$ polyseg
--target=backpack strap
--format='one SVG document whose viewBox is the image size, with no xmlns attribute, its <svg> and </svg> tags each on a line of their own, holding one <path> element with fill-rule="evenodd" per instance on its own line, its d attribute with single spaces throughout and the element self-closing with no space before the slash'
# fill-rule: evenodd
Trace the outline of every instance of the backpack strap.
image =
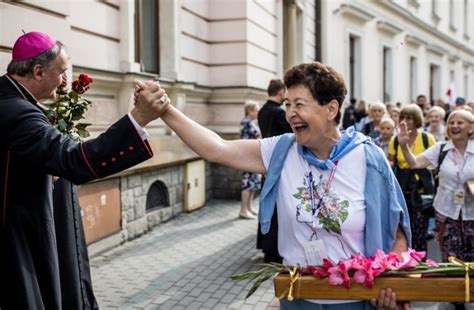
<svg viewBox="0 0 474 310">
<path fill-rule="evenodd" d="M 398 161 L 397 157 L 398 153 L 398 148 L 399 144 L 398 139 L 398 135 L 396 135 L 394 139 L 394 148 L 395 152 L 394 157 L 394 166 L 395 168 L 398 167 Z"/>
<path fill-rule="evenodd" d="M 449 150 L 444 150 L 445 146 L 446 146 L 446 142 L 443 142 L 440 147 L 440 152 L 438 158 L 438 165 L 436 169 L 433 172 L 435 183 L 435 189 L 437 189 L 439 184 L 439 173 L 441 165 Z"/>
<path fill-rule="evenodd" d="M 445 146 L 446 146 L 446 142 L 443 142 L 440 147 L 440 153 L 438 159 L 438 171 L 442 163 L 448 152 L 448 150 L 444 150 Z"/>
<path fill-rule="evenodd" d="M 429 144 L 428 135 L 426 132 L 423 131 L 421 132 L 422 136 L 423 145 L 425 150 L 429 148 Z"/>
</svg>

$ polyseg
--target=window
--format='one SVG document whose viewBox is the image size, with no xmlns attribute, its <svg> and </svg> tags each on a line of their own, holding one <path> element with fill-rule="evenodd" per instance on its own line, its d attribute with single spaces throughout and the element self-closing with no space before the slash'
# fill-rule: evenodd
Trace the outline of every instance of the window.
<svg viewBox="0 0 474 310">
<path fill-rule="evenodd" d="M 159 10 L 158 1 L 152 0 L 136 0 L 136 38 L 135 61 L 141 64 L 142 71 L 159 74 L 159 21 L 158 14 Z"/>
<path fill-rule="evenodd" d="M 361 99 L 361 41 L 360 37 L 354 35 L 350 35 L 349 40 L 349 89 L 350 95 L 349 93 L 349 98 Z"/>
<path fill-rule="evenodd" d="M 439 66 L 434 64 L 430 64 L 430 70 L 429 91 L 429 96 L 430 102 L 435 102 L 436 99 L 439 99 L 440 93 L 440 68 Z"/>
<path fill-rule="evenodd" d="M 315 56 L 315 60 L 318 61 L 322 61 L 322 27 L 323 23 L 322 18 L 322 0 L 316 0 L 315 3 Z"/>
<path fill-rule="evenodd" d="M 152 211 L 163 208 L 169 206 L 169 193 L 165 183 L 159 181 L 155 181 L 151 186 L 147 194 L 146 203 L 146 212 Z"/>
<path fill-rule="evenodd" d="M 468 85 L 469 87 L 469 81 L 467 73 L 464 77 L 464 96 L 468 101 L 470 97 L 471 98 L 469 89 Z"/>
<path fill-rule="evenodd" d="M 432 1 L 432 7 L 431 5 L 432 12 L 431 10 L 432 15 L 437 15 L 437 0 L 432 0 L 431 3 Z"/>
<path fill-rule="evenodd" d="M 410 56 L 409 71 L 409 82 L 410 80 L 409 90 L 410 102 L 415 102 L 418 91 L 417 90 L 418 86 L 417 84 L 418 80 L 417 59 L 417 58 L 412 56 L 411 58 Z"/>
<path fill-rule="evenodd" d="M 303 12 L 294 1 L 284 0 L 283 7 L 283 66 L 285 71 L 297 64 L 303 62 L 303 36 L 302 38 L 303 30 Z"/>
<path fill-rule="evenodd" d="M 392 99 L 391 89 L 392 83 L 392 52 L 391 48 L 387 47 L 384 47 L 383 50 L 383 99 L 384 103 L 389 103 Z"/>
<path fill-rule="evenodd" d="M 463 21 L 464 37 L 468 39 L 469 39 L 470 32 L 469 29 L 469 11 L 470 9 L 468 0 L 464 0 L 463 15 Z"/>
<path fill-rule="evenodd" d="M 452 31 L 456 31 L 456 28 L 454 24 L 455 20 L 454 11 L 455 13 L 454 0 L 449 0 L 449 29 Z"/>
<path fill-rule="evenodd" d="M 439 17 L 438 12 L 438 5 L 437 0 L 432 0 L 431 13 L 431 18 L 434 24 L 437 26 L 441 18 Z"/>
</svg>

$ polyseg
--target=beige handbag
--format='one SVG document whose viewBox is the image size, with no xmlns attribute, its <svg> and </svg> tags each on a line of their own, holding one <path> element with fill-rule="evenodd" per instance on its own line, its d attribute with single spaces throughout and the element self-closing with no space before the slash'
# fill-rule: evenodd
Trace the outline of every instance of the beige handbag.
<svg viewBox="0 0 474 310">
<path fill-rule="evenodd" d="M 468 190 L 473 197 L 474 195 L 474 179 L 472 180 L 468 180 L 467 182 L 467 186 Z"/>
</svg>

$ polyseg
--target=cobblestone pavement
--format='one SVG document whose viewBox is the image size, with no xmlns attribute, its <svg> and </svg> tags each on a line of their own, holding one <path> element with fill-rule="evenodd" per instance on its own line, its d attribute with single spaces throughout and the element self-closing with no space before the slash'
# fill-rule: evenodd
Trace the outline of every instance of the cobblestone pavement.
<svg viewBox="0 0 474 310">
<path fill-rule="evenodd" d="M 251 282 L 245 281 L 236 282 L 229 279 L 232 274 L 245 272 L 257 268 L 256 264 L 262 263 L 262 254 L 255 249 L 257 220 L 245 220 L 237 219 L 239 208 L 239 201 L 213 200 L 204 207 L 191 213 L 184 213 L 166 223 L 159 225 L 147 234 L 92 259 L 91 265 L 95 294 L 102 309 L 266 309 L 278 309 L 278 302 L 274 297 L 273 284 L 269 281 L 265 282 L 248 300 L 243 299 L 251 286 Z M 411 303 L 411 309 L 423 310 L 455 309 L 450 303 Z M 435 259 L 440 256 L 436 243 L 431 241 L 429 245 L 430 256 Z M 474 309 L 471 303 L 467 309 Z"/>
<path fill-rule="evenodd" d="M 208 203 L 205 207 L 188 214 L 181 214 L 168 222 L 154 228 L 150 233 L 116 248 L 92 259 L 91 265 L 95 294 L 102 309 L 266 309 L 273 299 L 274 292 L 272 283 L 268 280 L 249 299 L 243 300 L 251 285 L 248 281 L 233 281 L 228 278 L 233 274 L 253 270 L 255 263 L 263 263 L 262 254 L 255 249 L 257 220 L 238 220 L 239 202 L 214 200 Z"/>
</svg>

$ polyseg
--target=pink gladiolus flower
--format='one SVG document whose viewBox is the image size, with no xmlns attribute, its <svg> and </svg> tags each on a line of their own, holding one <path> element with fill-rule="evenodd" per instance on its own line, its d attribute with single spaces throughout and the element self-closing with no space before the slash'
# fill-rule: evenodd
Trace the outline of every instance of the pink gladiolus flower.
<svg viewBox="0 0 474 310">
<path fill-rule="evenodd" d="M 299 271 L 300 271 L 300 274 L 309 273 L 313 273 L 314 271 L 317 267 L 316 267 L 312 265 L 309 265 L 305 267 L 301 267 Z"/>
<path fill-rule="evenodd" d="M 366 264 L 366 262 L 371 261 L 360 254 L 357 254 L 357 255 L 350 256 L 352 257 L 348 260 L 349 266 L 347 267 L 355 269 L 365 268 L 364 267 Z"/>
<path fill-rule="evenodd" d="M 313 270 L 313 275 L 317 278 L 319 279 L 324 278 L 328 276 L 329 276 L 328 270 L 324 268 L 320 267 L 316 267 L 314 271 Z"/>
<path fill-rule="evenodd" d="M 324 257 L 323 262 L 321 267 L 315 267 L 315 270 L 313 271 L 313 275 L 316 277 L 321 279 L 322 278 L 328 277 L 330 275 L 328 271 L 328 269 L 334 266 L 332 262 L 329 260 L 325 258 Z"/>
<path fill-rule="evenodd" d="M 426 265 L 430 266 L 431 267 L 439 267 L 439 266 L 434 260 L 428 259 L 426 261 Z"/>
<path fill-rule="evenodd" d="M 402 270 L 402 269 L 406 269 L 412 267 L 418 266 L 421 260 L 425 257 L 426 253 L 425 251 L 418 252 L 412 249 L 407 249 L 409 250 L 402 253 L 401 254 L 402 258 L 402 262 L 397 264 L 397 269 Z"/>
<path fill-rule="evenodd" d="M 426 256 L 426 251 L 422 251 L 418 252 L 416 250 L 412 249 L 408 249 L 408 251 L 411 257 L 415 259 L 419 262 Z"/>
<path fill-rule="evenodd" d="M 323 265 L 322 263 L 323 268 L 327 269 L 326 270 L 334 266 L 334 265 L 329 259 L 325 258 L 323 258 Z"/>
<path fill-rule="evenodd" d="M 349 290 L 350 286 L 350 278 L 348 273 L 348 269 L 347 262 L 343 261 L 340 261 L 338 265 L 330 268 L 328 269 L 329 275 L 329 284 L 332 285 L 341 285 Z"/>
<path fill-rule="evenodd" d="M 396 254 L 392 252 L 388 254 L 386 254 L 382 251 L 377 249 L 374 259 L 373 258 L 372 268 L 378 270 L 378 274 L 377 275 L 385 271 L 386 270 L 395 270 L 396 268 L 397 263 L 399 263 L 399 259 L 397 255 Z"/>
<path fill-rule="evenodd" d="M 359 283 L 368 288 L 372 288 L 374 284 L 374 270 L 372 269 L 372 265 L 371 261 L 367 260 L 366 261 L 363 266 L 359 266 L 362 268 L 358 268 L 356 272 L 354 273 L 353 278 L 356 283 Z"/>
</svg>

